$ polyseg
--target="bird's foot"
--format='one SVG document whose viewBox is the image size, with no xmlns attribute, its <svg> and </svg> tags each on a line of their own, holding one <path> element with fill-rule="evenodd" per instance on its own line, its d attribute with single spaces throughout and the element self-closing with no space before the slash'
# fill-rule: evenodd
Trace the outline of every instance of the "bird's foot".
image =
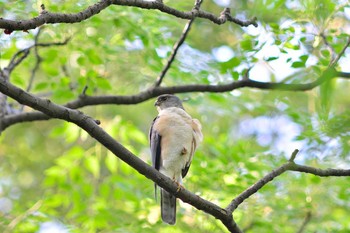
<svg viewBox="0 0 350 233">
<path fill-rule="evenodd" d="M 184 188 L 179 182 L 175 181 L 175 182 L 177 185 L 178 186 L 176 192 L 177 194 L 181 189 L 185 189 Z"/>
</svg>

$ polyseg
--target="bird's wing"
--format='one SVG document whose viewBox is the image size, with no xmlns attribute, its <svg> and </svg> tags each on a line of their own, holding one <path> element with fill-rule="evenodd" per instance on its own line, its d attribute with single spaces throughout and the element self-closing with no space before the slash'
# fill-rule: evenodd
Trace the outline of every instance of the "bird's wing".
<svg viewBox="0 0 350 233">
<path fill-rule="evenodd" d="M 167 223 L 172 225 L 175 224 L 176 220 L 176 197 L 169 193 L 165 190 L 161 188 L 161 196 L 160 200 L 161 204 L 161 212 L 162 220 Z M 155 169 L 159 171 L 162 162 L 161 153 L 161 141 L 162 137 L 161 136 L 157 131 L 154 126 L 156 122 L 161 118 L 158 115 L 153 121 L 149 134 L 150 145 L 152 158 L 152 164 Z M 155 197 L 157 197 L 157 186 L 155 183 Z"/>
<path fill-rule="evenodd" d="M 161 137 L 158 132 L 154 129 L 154 126 L 155 122 L 159 119 L 159 116 L 153 120 L 149 133 L 150 148 L 151 150 L 152 165 L 155 169 L 159 171 L 161 162 Z M 158 185 L 154 184 L 155 188 L 155 197 L 157 197 L 157 186 Z"/>
<path fill-rule="evenodd" d="M 192 123 L 193 135 L 191 144 L 190 155 L 188 160 L 185 165 L 185 166 L 182 170 L 182 177 L 184 178 L 187 174 L 191 164 L 194 153 L 199 143 L 202 141 L 203 137 L 201 130 L 201 126 L 200 122 L 196 119 L 192 119 Z"/>
<path fill-rule="evenodd" d="M 155 121 L 156 122 L 159 118 L 160 117 L 156 117 L 153 121 L 150 129 L 149 134 L 150 147 L 151 151 L 152 163 L 153 167 L 157 170 L 159 170 L 160 166 L 161 158 L 161 137 L 158 133 L 154 128 Z"/>
</svg>

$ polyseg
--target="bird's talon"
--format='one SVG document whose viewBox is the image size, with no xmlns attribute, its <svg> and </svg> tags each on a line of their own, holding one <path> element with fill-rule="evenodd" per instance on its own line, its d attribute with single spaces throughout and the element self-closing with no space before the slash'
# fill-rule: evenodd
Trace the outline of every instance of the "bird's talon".
<svg viewBox="0 0 350 233">
<path fill-rule="evenodd" d="M 175 181 L 175 182 L 177 185 L 178 186 L 176 192 L 177 193 L 182 189 L 180 188 L 184 188 L 179 182 Z"/>
</svg>

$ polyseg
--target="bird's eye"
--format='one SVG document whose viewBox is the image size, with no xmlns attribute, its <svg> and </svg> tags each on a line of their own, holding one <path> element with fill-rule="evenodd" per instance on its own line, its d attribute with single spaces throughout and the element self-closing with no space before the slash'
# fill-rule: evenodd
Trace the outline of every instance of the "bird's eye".
<svg viewBox="0 0 350 233">
<path fill-rule="evenodd" d="M 161 98 L 162 101 L 166 101 L 167 99 L 167 97 L 165 96 Z"/>
</svg>

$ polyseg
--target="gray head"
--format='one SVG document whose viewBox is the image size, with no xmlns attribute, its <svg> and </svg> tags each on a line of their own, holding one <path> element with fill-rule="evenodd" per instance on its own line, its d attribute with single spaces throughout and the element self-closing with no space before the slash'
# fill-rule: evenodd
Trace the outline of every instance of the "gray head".
<svg viewBox="0 0 350 233">
<path fill-rule="evenodd" d="M 157 106 L 158 111 L 171 107 L 175 107 L 180 108 L 184 110 L 182 103 L 182 102 L 177 96 L 169 94 L 159 95 L 154 105 Z"/>
</svg>

